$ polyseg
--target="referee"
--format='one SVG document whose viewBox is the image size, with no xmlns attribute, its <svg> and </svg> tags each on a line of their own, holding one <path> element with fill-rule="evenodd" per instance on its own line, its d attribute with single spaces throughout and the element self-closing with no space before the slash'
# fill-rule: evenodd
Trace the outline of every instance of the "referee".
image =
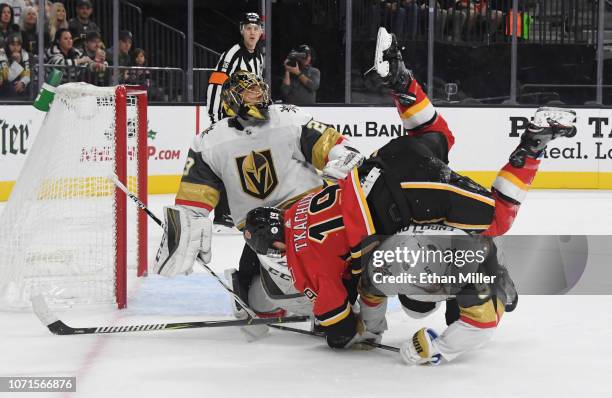
<svg viewBox="0 0 612 398">
<path fill-rule="evenodd" d="M 222 86 L 228 77 L 237 71 L 242 70 L 250 71 L 263 78 L 263 56 L 258 45 L 259 40 L 263 33 L 263 24 L 260 17 L 257 13 L 248 12 L 240 19 L 240 30 L 243 40 L 223 53 L 209 79 L 207 93 L 208 113 L 212 124 L 225 117 L 220 97 Z M 233 228 L 233 223 L 229 213 L 229 208 L 226 191 L 222 189 L 218 204 L 215 209 L 214 223 L 216 226 L 215 231 L 220 232 L 224 227 Z"/>
</svg>

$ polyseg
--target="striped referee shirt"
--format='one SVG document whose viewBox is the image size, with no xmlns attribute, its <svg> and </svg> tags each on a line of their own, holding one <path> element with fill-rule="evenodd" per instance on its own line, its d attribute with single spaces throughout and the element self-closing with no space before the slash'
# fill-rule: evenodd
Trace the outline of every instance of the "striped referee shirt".
<svg viewBox="0 0 612 398">
<path fill-rule="evenodd" d="M 216 67 L 209 79 L 207 93 L 207 97 L 208 113 L 212 123 L 213 123 L 225 117 L 221 103 L 220 96 L 223 84 L 227 78 L 237 71 L 242 70 L 250 71 L 263 78 L 263 56 L 257 45 L 253 53 L 248 51 L 242 42 L 235 45 L 222 54 Z"/>
</svg>

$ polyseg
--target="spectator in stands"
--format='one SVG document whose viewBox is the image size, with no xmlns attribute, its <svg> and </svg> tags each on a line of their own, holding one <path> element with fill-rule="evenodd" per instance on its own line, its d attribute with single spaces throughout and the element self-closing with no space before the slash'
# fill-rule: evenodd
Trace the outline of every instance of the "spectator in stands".
<svg viewBox="0 0 612 398">
<path fill-rule="evenodd" d="M 5 0 L 5 3 L 9 5 L 12 9 L 13 10 L 14 22 L 15 24 L 20 25 L 22 16 L 25 14 L 25 10 L 28 4 L 25 0 Z"/>
<path fill-rule="evenodd" d="M 460 0 L 461 7 L 468 12 L 467 24 L 466 28 L 469 37 L 480 39 L 490 39 L 497 32 L 503 21 L 503 12 L 495 9 L 489 8 L 488 4 L 488 0 Z"/>
<path fill-rule="evenodd" d="M 36 54 L 38 50 L 37 49 L 38 38 L 37 29 L 37 18 L 38 16 L 35 8 L 31 6 L 25 7 L 25 9 L 20 22 L 21 34 L 23 42 L 23 48 L 27 51 L 32 54 Z"/>
<path fill-rule="evenodd" d="M 91 31 L 87 33 L 85 42 L 84 53 L 85 56 L 92 60 L 89 64 L 87 73 L 84 80 L 89 83 L 100 86 L 105 86 L 109 84 L 108 62 L 106 60 L 106 53 L 102 48 L 102 44 L 100 34 L 96 31 Z M 102 56 L 100 52 L 104 53 Z"/>
<path fill-rule="evenodd" d="M 467 10 L 461 8 L 460 3 L 454 0 L 439 0 L 440 8 L 447 10 L 447 32 L 451 40 L 459 42 L 462 41 L 462 34 L 465 28 L 466 22 L 468 18 L 468 14 Z"/>
<path fill-rule="evenodd" d="M 143 49 L 137 48 L 134 50 L 133 57 L 134 55 L 133 61 L 133 65 L 139 67 L 146 67 L 146 53 Z"/>
<path fill-rule="evenodd" d="M 413 40 L 417 38 L 417 36 L 427 38 L 429 23 L 429 0 L 402 0 L 400 8 L 391 5 L 390 9 L 394 14 L 392 29 L 399 37 L 407 37 Z M 437 0 L 435 11 L 435 37 L 438 39 L 443 39 L 447 24 L 448 10 Z"/>
<path fill-rule="evenodd" d="M 406 11 L 403 7 L 399 6 L 398 2 L 393 2 L 390 4 L 391 22 L 391 31 L 396 34 L 399 38 L 404 36 L 405 25 L 406 19 Z"/>
<path fill-rule="evenodd" d="M 83 48 L 88 31 L 96 31 L 101 34 L 101 31 L 97 24 L 90 19 L 93 12 L 93 6 L 90 0 L 78 0 L 76 4 L 76 10 L 77 16 L 69 20 L 69 28 L 74 39 L 75 47 Z"/>
<path fill-rule="evenodd" d="M 146 88 L 149 101 L 162 101 L 164 98 L 164 91 L 153 81 L 151 70 L 147 69 L 132 69 L 129 73 L 127 83 L 130 84 L 139 85 Z M 147 68 L 146 53 L 143 49 L 137 48 L 133 51 L 133 59 L 132 63 L 134 67 Z"/>
<path fill-rule="evenodd" d="M 312 52 L 310 46 L 303 44 L 290 52 L 284 62 L 285 72 L 281 87 L 281 93 L 286 102 L 298 105 L 306 105 L 316 103 L 316 93 L 319 88 L 320 82 L 320 71 L 311 65 L 312 59 Z"/>
<path fill-rule="evenodd" d="M 106 53 L 103 49 L 99 48 L 95 53 L 94 57 L 92 61 L 89 65 L 86 82 L 98 86 L 108 86 L 110 83 L 110 76 L 108 68 L 108 64 L 106 60 Z"/>
<path fill-rule="evenodd" d="M 133 36 L 131 32 L 127 30 L 123 30 L 119 32 L 118 59 L 118 66 L 123 66 L 128 67 L 132 66 L 132 57 L 131 53 L 133 42 Z M 119 72 L 119 81 L 122 83 L 126 81 L 129 77 L 129 69 L 121 69 Z M 107 51 L 106 57 L 109 62 L 109 64 L 113 65 L 113 48 L 109 48 Z"/>
<path fill-rule="evenodd" d="M 62 83 L 70 81 L 78 81 L 81 75 L 81 70 L 77 67 L 81 66 L 85 66 L 92 62 L 90 58 L 83 55 L 81 51 L 73 46 L 72 35 L 68 29 L 59 29 L 56 33 L 53 44 L 46 52 L 46 63 L 61 66 L 65 66 L 65 68 L 61 68 L 63 75 Z"/>
<path fill-rule="evenodd" d="M 139 69 L 135 69 L 129 71 L 126 81 L 130 84 L 140 85 L 148 88 L 150 86 L 151 74 L 150 70 Z M 134 57 L 133 55 L 132 65 L 136 67 L 146 67 L 146 53 L 143 49 L 137 48 L 134 51 Z"/>
<path fill-rule="evenodd" d="M 61 29 L 68 29 L 68 24 L 65 7 L 62 3 L 57 2 L 52 4 L 50 15 L 45 31 L 48 33 L 46 40 L 45 47 L 52 45 L 57 33 Z"/>
<path fill-rule="evenodd" d="M 102 48 L 101 36 L 97 31 L 92 31 L 87 34 L 83 53 L 91 59 L 94 59 L 96 55 L 98 50 Z"/>
<path fill-rule="evenodd" d="M 53 8 L 53 4 L 51 0 L 45 0 L 45 14 L 43 15 L 50 16 Z M 38 2 L 36 2 L 37 7 L 38 6 Z"/>
<path fill-rule="evenodd" d="M 53 7 L 51 0 L 45 0 L 45 13 L 42 15 L 45 15 L 45 18 L 47 18 L 51 15 L 52 5 Z M 33 6 L 38 14 L 39 12 L 39 4 L 37 0 L 32 2 L 31 1 L 31 6 Z"/>
<path fill-rule="evenodd" d="M 30 62 L 28 53 L 22 47 L 22 39 L 19 33 L 14 32 L 8 36 L 4 49 L 0 50 L 0 78 L 3 97 L 17 98 L 22 97 L 26 97 L 28 93 L 26 90 L 30 82 Z"/>
<path fill-rule="evenodd" d="M 131 51 L 133 43 L 133 36 L 131 32 L 127 30 L 123 30 L 119 32 L 119 45 L 118 47 L 119 51 L 118 66 L 132 66 L 132 58 Z M 112 64 L 113 58 L 113 47 L 107 49 L 107 58 Z"/>
<path fill-rule="evenodd" d="M 4 47 L 6 43 L 6 40 L 10 34 L 15 32 L 19 32 L 19 26 L 14 23 L 14 17 L 12 8 L 8 4 L 4 3 L 0 3 L 0 48 Z"/>
</svg>

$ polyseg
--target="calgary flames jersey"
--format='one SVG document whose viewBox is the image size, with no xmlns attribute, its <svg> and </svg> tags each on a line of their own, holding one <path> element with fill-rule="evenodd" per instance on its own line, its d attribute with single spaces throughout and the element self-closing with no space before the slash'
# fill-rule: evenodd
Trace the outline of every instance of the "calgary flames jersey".
<svg viewBox="0 0 612 398">
<path fill-rule="evenodd" d="M 327 156 L 331 148 L 343 140 L 341 134 L 328 125 L 315 121 L 312 117 L 293 105 L 273 105 L 269 107 L 270 120 L 265 123 L 243 126 L 234 118 L 223 119 L 195 138 L 189 153 L 175 204 L 210 210 L 216 206 L 222 185 L 226 188 L 232 218 L 237 226 L 241 227 L 248 211 L 259 206 L 274 206 L 283 208 L 308 192 L 320 189 L 324 184 L 315 169 L 322 169 L 327 161 Z"/>
<path fill-rule="evenodd" d="M 287 261 L 297 289 L 303 292 L 314 303 L 313 312 L 322 326 L 330 326 L 349 316 L 351 308 L 342 278 L 348 279 L 350 270 L 348 264 L 351 257 L 359 257 L 360 253 L 358 249 L 362 240 L 375 232 L 372 220 L 355 169 L 345 180 L 339 181 L 338 185 L 331 185 L 318 192 L 307 195 L 293 205 L 285 214 L 285 240 L 287 247 Z"/>
</svg>

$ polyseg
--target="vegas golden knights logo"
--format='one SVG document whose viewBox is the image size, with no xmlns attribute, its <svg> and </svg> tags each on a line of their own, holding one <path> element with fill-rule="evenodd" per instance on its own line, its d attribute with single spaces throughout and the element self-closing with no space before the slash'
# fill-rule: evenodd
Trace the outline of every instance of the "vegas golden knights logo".
<svg viewBox="0 0 612 398">
<path fill-rule="evenodd" d="M 278 183 L 278 181 L 273 162 L 270 150 L 266 150 L 257 152 L 253 151 L 246 156 L 236 158 L 237 165 L 243 190 L 248 194 L 259 199 L 264 199 L 274 190 Z"/>
</svg>

